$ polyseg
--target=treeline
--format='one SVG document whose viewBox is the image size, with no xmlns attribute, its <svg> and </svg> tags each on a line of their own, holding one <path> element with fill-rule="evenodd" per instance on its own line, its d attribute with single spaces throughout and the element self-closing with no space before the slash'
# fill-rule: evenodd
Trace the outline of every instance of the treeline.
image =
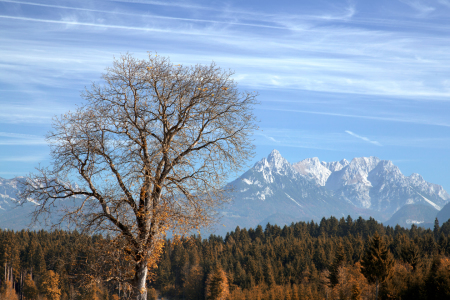
<svg viewBox="0 0 450 300">
<path fill-rule="evenodd" d="M 99 236 L 91 236 L 83 235 L 77 232 L 57 231 L 50 232 L 44 231 L 31 232 L 23 230 L 19 232 L 0 230 L 0 300 L 30 299 L 51 300 L 77 299 L 81 300 L 112 299 L 119 299 L 117 290 L 113 285 L 92 281 L 87 283 L 86 279 L 89 274 L 89 265 L 88 260 L 94 257 L 93 246 L 96 241 L 103 238 Z"/>
<path fill-rule="evenodd" d="M 167 240 L 159 264 L 151 280 L 149 297 L 154 298 L 157 292 L 169 299 L 274 299 L 289 300 L 312 299 L 374 299 L 378 293 L 380 299 L 450 299 L 450 221 L 439 226 L 437 221 L 433 230 L 419 228 L 414 225 L 409 229 L 386 227 L 372 219 L 331 218 L 319 222 L 301 222 L 280 228 L 274 224 L 247 230 L 238 228 L 224 237 L 211 235 L 207 240 L 196 236 L 175 241 Z M 101 299 L 125 298 L 127 294 L 116 282 L 83 281 L 89 274 L 89 264 L 87 260 L 92 259 L 95 253 L 88 253 L 99 236 L 88 237 L 74 232 L 56 231 L 52 232 L 0 231 L 0 265 L 2 285 L 1 299 L 13 294 L 22 299 Z"/>
<path fill-rule="evenodd" d="M 364 257 L 368 264 L 371 248 L 378 242 L 379 253 L 385 248 L 387 257 L 380 268 L 386 268 L 386 274 L 378 278 L 380 299 L 450 299 L 450 245 L 448 237 L 450 232 L 450 222 L 444 223 L 441 228 L 437 221 L 433 230 L 425 230 L 414 225 L 410 229 L 385 227 L 373 219 L 367 220 L 360 218 L 354 221 L 351 217 L 337 219 L 332 217 L 319 222 L 301 222 L 283 227 L 267 225 L 264 229 L 260 226 L 249 230 L 237 228 L 223 239 L 217 236 L 212 236 L 206 241 L 197 236 L 175 244 L 169 241 L 165 248 L 154 286 L 165 295 L 182 299 L 205 299 L 206 281 L 208 274 L 212 274 L 216 265 L 227 274 L 230 299 L 374 299 L 376 294 L 376 278 L 371 278 L 370 274 L 377 271 L 366 266 L 367 274 L 363 275 Z"/>
</svg>

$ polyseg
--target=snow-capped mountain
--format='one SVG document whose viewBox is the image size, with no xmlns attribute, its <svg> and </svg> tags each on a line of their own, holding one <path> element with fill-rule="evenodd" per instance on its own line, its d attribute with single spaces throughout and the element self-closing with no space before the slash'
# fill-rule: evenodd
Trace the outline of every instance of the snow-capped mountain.
<svg viewBox="0 0 450 300">
<path fill-rule="evenodd" d="M 222 212 L 224 225 L 229 226 L 228 230 L 233 229 L 237 224 L 245 227 L 254 226 L 263 220 L 279 220 L 281 215 L 288 219 L 311 220 L 319 221 L 323 217 L 335 216 L 339 218 L 348 215 L 355 217 L 362 216 L 366 218 L 371 216 L 381 221 L 387 220 L 404 205 L 411 204 L 423 204 L 438 210 L 450 200 L 450 196 L 441 186 L 426 182 L 418 173 L 407 177 L 390 161 L 380 159 L 376 157 L 365 157 L 355 158 L 350 162 L 344 159 L 336 162 L 322 162 L 317 158 L 309 158 L 293 164 L 284 159 L 278 151 L 274 150 L 269 156 L 256 163 L 252 168 L 230 184 L 234 189 L 232 196 L 234 200 L 233 204 L 226 206 Z"/>
<path fill-rule="evenodd" d="M 394 213 L 404 205 L 422 203 L 433 207 L 439 210 L 450 200 L 449 194 L 439 185 L 427 182 L 418 174 L 413 174 L 408 177 L 402 174 L 398 167 L 388 160 L 381 160 L 376 157 L 361 157 L 359 158 L 354 158 L 350 163 L 344 159 L 338 162 L 320 162 L 318 158 L 309 158 L 293 164 L 293 168 L 301 174 L 330 190 L 334 191 L 336 195 L 359 207 L 371 209 L 378 211 L 385 211 Z"/>
<path fill-rule="evenodd" d="M 354 218 L 361 216 L 365 218 L 372 217 L 380 221 L 385 221 L 407 204 L 424 205 L 439 210 L 450 201 L 450 196 L 440 185 L 429 183 L 417 174 L 406 176 L 390 161 L 372 157 L 355 158 L 349 162 L 345 159 L 334 162 L 322 162 L 317 158 L 309 158 L 293 164 L 289 163 L 277 150 L 273 150 L 267 158 L 263 158 L 237 179 L 227 185 L 231 191 L 228 195 L 233 201 L 225 206 L 220 212 L 223 216 L 221 222 L 225 227 L 221 226 L 217 233 L 224 234 L 237 226 L 250 228 L 267 222 L 285 224 L 295 221 L 319 221 L 324 217 L 334 216 L 338 218 L 350 216 Z M 35 208 L 33 203 L 17 208 L 17 195 L 20 183 L 25 178 L 4 179 L 0 178 L 0 227 L 18 230 L 25 228 L 29 222 L 28 214 Z"/>
<path fill-rule="evenodd" d="M 22 181 L 24 177 L 16 177 L 18 178 L 10 179 L 11 180 L 0 178 L 0 210 L 9 210 L 17 205 L 17 197 L 18 187 L 21 179 Z"/>
<path fill-rule="evenodd" d="M 420 175 L 415 173 L 409 176 L 403 175 L 398 167 L 388 160 L 381 160 L 376 157 L 365 157 L 355 158 L 350 162 L 344 159 L 336 162 L 320 162 L 317 157 L 305 159 L 291 165 L 283 159 L 278 151 L 274 150 L 268 157 L 276 156 L 278 161 L 283 161 L 282 165 L 292 173 L 292 169 L 310 181 L 333 191 L 335 195 L 358 207 L 384 212 L 392 214 L 404 205 L 420 203 L 431 206 L 439 210 L 450 200 L 450 195 L 439 185 L 427 182 Z M 268 160 L 264 159 L 255 165 L 255 167 L 263 162 L 271 164 Z"/>
<path fill-rule="evenodd" d="M 441 186 L 426 182 L 419 174 L 413 174 L 408 177 L 402 174 L 398 167 L 388 160 L 381 160 L 375 157 L 362 157 L 360 158 L 354 158 L 349 164 L 338 171 L 332 173 L 328 178 L 325 187 L 331 190 L 348 201 L 357 206 L 371 209 L 392 214 L 406 204 L 416 204 L 421 203 L 432 206 L 439 210 L 450 200 L 450 196 Z"/>
<path fill-rule="evenodd" d="M 305 168 L 301 170 L 302 164 L 292 165 L 275 149 L 269 156 L 256 163 L 253 167 L 228 185 L 234 190 L 230 195 L 234 201 L 222 210 L 222 222 L 228 231 L 234 228 L 238 225 L 242 227 L 253 227 L 264 220 L 279 219 L 280 215 L 292 220 L 312 220 L 319 221 L 324 217 L 329 217 L 333 215 L 339 217 L 346 217 L 350 215 L 354 217 L 362 216 L 366 218 L 373 216 L 381 217 L 375 212 L 355 206 L 344 199 L 335 196 L 333 191 L 328 190 L 325 186 L 317 183 L 312 174 L 318 174 L 325 178 L 331 171 L 315 159 L 310 159 L 311 165 L 305 164 Z M 338 169 L 335 163 L 332 168 Z"/>
<path fill-rule="evenodd" d="M 325 186 L 326 183 L 329 177 L 332 173 L 340 170 L 349 164 L 347 160 L 344 159 L 338 162 L 320 162 L 318 158 L 314 157 L 315 158 L 308 158 L 292 165 L 292 166 L 296 171 L 314 181 L 321 186 Z"/>
<path fill-rule="evenodd" d="M 0 229 L 4 229 L 21 230 L 27 228 L 30 222 L 30 214 L 33 210 L 36 204 L 32 203 L 27 203 L 21 206 L 18 206 L 17 194 L 20 188 L 20 182 L 26 178 L 23 177 L 18 177 L 11 179 L 6 179 L 0 178 Z M 39 229 L 39 227 L 34 227 L 34 229 Z"/>
</svg>

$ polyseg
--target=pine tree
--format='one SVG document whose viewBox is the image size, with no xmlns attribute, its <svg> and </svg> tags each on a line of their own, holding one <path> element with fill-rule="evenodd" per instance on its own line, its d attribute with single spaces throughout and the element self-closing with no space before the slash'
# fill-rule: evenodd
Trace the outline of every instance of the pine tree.
<svg viewBox="0 0 450 300">
<path fill-rule="evenodd" d="M 53 271 L 51 270 L 46 272 L 45 272 L 44 276 L 43 276 L 40 289 L 40 293 L 45 296 L 48 300 L 60 300 L 61 296 L 61 289 L 59 288 L 60 282 L 59 275 Z"/>
<path fill-rule="evenodd" d="M 292 290 L 290 286 L 288 285 L 285 289 L 285 296 L 284 300 L 292 300 Z"/>
<path fill-rule="evenodd" d="M 28 274 L 26 277 L 24 284 L 24 287 L 23 294 L 26 299 L 36 299 L 38 295 L 38 290 L 36 285 L 31 276 L 31 274 Z"/>
<path fill-rule="evenodd" d="M 382 239 L 376 231 L 372 238 L 370 239 L 369 244 L 364 254 L 363 259 L 361 263 L 361 270 L 363 274 L 368 280 L 370 282 L 376 283 L 376 299 L 378 299 L 379 284 L 383 282 L 389 275 L 393 266 L 394 261 L 392 255 L 386 246 L 386 245 Z"/>
<path fill-rule="evenodd" d="M 331 285 L 334 286 L 339 283 L 338 282 L 338 278 L 339 268 L 345 261 L 345 255 L 343 247 L 341 242 L 339 241 L 338 246 L 337 244 L 336 250 L 335 257 L 330 269 L 330 272 L 329 277 Z"/>
<path fill-rule="evenodd" d="M 189 300 L 200 299 L 205 297 L 202 297 L 204 289 L 203 280 L 204 275 L 202 267 L 197 264 L 191 267 L 186 277 L 183 288 L 183 292 L 184 298 Z"/>
<path fill-rule="evenodd" d="M 229 290 L 228 281 L 227 277 L 225 273 L 219 265 L 216 265 L 212 271 L 208 276 L 206 283 L 206 300 L 226 300 L 229 295 Z"/>
<path fill-rule="evenodd" d="M 0 294 L 0 299 L 5 300 L 18 300 L 18 297 L 15 291 L 12 287 L 12 282 L 8 280 L 5 280 Z"/>
<path fill-rule="evenodd" d="M 295 283 L 292 287 L 292 300 L 300 300 L 300 292 L 298 287 Z"/>
<path fill-rule="evenodd" d="M 425 281 L 426 293 L 429 299 L 450 299 L 450 261 L 448 258 L 444 258 L 439 255 L 436 255 L 433 260 L 429 273 L 428 277 Z"/>
<path fill-rule="evenodd" d="M 264 269 L 265 280 L 269 287 L 272 287 L 274 284 L 275 286 L 275 281 L 272 267 L 270 261 L 267 261 L 267 262 Z"/>
<path fill-rule="evenodd" d="M 401 245 L 400 252 L 400 257 L 403 261 L 408 263 L 409 264 L 413 267 L 413 271 L 415 271 L 420 264 L 420 252 L 419 248 L 416 243 L 408 241 Z"/>
<path fill-rule="evenodd" d="M 354 285 L 353 283 L 352 289 L 351 300 L 360 300 L 361 298 L 361 291 L 358 284 L 356 282 Z"/>
<path fill-rule="evenodd" d="M 437 217 L 435 219 L 433 232 L 434 234 L 435 241 L 438 241 L 440 230 L 439 221 Z"/>
</svg>

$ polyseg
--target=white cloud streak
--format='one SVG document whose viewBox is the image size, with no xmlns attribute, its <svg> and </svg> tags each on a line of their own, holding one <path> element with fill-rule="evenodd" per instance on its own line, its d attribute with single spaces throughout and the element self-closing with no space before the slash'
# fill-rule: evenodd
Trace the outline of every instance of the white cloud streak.
<svg viewBox="0 0 450 300">
<path fill-rule="evenodd" d="M 4 132 L 0 132 L 0 137 L 8 137 L 22 139 L 42 139 L 42 137 L 34 135 L 26 134 L 14 133 Z"/>
<path fill-rule="evenodd" d="M 425 4 L 421 1 L 419 0 L 401 0 L 399 1 L 406 4 L 417 11 L 421 15 L 426 15 L 434 11 L 435 9 L 435 8 Z"/>
<path fill-rule="evenodd" d="M 446 0 L 438 0 L 438 4 L 439 3 L 442 5 L 450 8 L 450 1 Z"/>
<path fill-rule="evenodd" d="M 232 25 L 245 26 L 276 29 L 291 30 L 291 29 L 286 27 L 280 26 L 275 26 L 259 24 L 255 24 L 239 22 L 222 21 L 202 19 L 188 18 L 174 17 L 157 15 L 153 14 L 146 14 L 128 13 L 116 11 L 112 11 L 92 9 L 66 6 L 45 4 L 19 1 L 0 0 L 0 2 L 4 2 L 11 3 L 28 5 L 61 9 L 83 11 L 108 14 L 128 16 L 139 17 L 151 18 L 182 21 L 206 23 Z M 135 27 L 131 27 L 127 29 L 136 29 Z"/>
<path fill-rule="evenodd" d="M 381 30 L 356 26 L 358 20 L 352 19 L 356 8 L 349 6 L 341 12 L 319 15 L 314 14 L 297 16 L 276 13 L 264 19 L 270 25 L 240 22 L 236 17 L 237 22 L 224 21 L 222 15 L 213 20 L 159 16 L 153 16 L 159 18 L 167 18 L 167 22 L 163 23 L 133 17 L 147 15 L 130 13 L 130 19 L 92 17 L 91 22 L 75 15 L 62 16 L 60 20 L 22 16 L 0 16 L 5 20 L 14 20 L 24 25 L 28 22 L 69 26 L 60 30 L 66 31 L 70 34 L 77 32 L 87 35 L 97 33 L 87 31 L 95 28 L 105 30 L 107 34 L 114 30 L 121 29 L 117 33 L 124 36 L 138 34 L 134 40 L 176 40 L 178 45 L 182 43 L 184 52 L 182 59 L 190 59 L 198 54 L 204 60 L 205 54 L 194 50 L 189 52 L 189 47 L 217 47 L 221 49 L 235 49 L 224 57 L 217 53 L 210 57 L 216 61 L 227 63 L 241 74 L 240 83 L 257 88 L 273 88 L 277 89 L 294 88 L 303 90 L 373 95 L 393 95 L 405 97 L 423 97 L 450 98 L 450 91 L 448 85 L 436 75 L 450 72 L 450 67 L 440 62 L 450 60 L 450 37 L 423 35 L 420 31 L 412 33 L 397 32 L 396 27 L 397 23 L 390 24 L 388 29 Z M 40 55 L 59 59 L 67 53 L 67 57 L 74 57 L 83 62 L 87 57 L 77 57 L 78 53 L 87 49 L 74 47 L 68 50 L 64 45 L 59 45 L 48 55 L 41 51 Z M 80 9 L 95 13 L 107 13 L 126 16 L 128 12 L 99 10 L 88 8 L 74 8 L 49 4 L 37 4 L 66 9 Z M 156 1 L 137 1 L 140 3 L 175 6 L 192 6 L 185 3 L 172 3 L 166 4 Z M 351 18 L 344 26 L 327 26 L 327 21 Z M 243 25 L 260 26 L 262 30 L 250 31 L 232 27 L 228 25 Z M 28 48 L 44 50 L 44 44 L 40 41 Z M 210 23 L 210 25 L 194 25 L 176 21 L 186 21 Z M 93 48 L 98 46 L 111 50 L 110 45 L 100 46 L 96 40 L 92 40 Z M 283 29 L 281 31 L 266 31 L 263 27 Z M 18 53 L 16 56 L 27 57 L 30 53 Z M 32 3 L 24 1 L 5 1 L 15 3 Z M 40 78 L 45 81 L 46 77 L 37 75 L 32 78 Z M 155 48 L 163 45 L 153 42 Z M 6 37 L 1 43 L 8 45 Z M 277 53 L 277 55 L 264 55 L 267 53 Z M 41 60 L 37 57 L 32 61 L 36 62 Z M 417 22 L 417 29 L 423 23 Z M 373 22 L 383 24 L 382 20 Z M 51 80 L 48 85 L 55 85 Z"/>
<path fill-rule="evenodd" d="M 116 29 L 133 30 L 150 32 L 171 33 L 175 33 L 179 34 L 190 35 L 213 36 L 213 34 L 211 33 L 195 31 L 179 30 L 162 29 L 149 27 L 132 26 L 120 25 L 116 25 L 93 23 L 83 22 L 63 20 L 37 19 L 39 18 L 22 17 L 12 16 L 0 15 L 0 18 L 16 20 L 46 23 L 55 24 L 59 24 L 79 26 L 94 27 L 112 29 Z"/>
<path fill-rule="evenodd" d="M 289 128 L 263 128 L 264 133 L 258 132 L 256 134 L 255 145 L 269 145 L 275 147 L 284 147 L 295 148 L 312 149 L 334 151 L 346 151 L 348 148 L 348 142 L 342 139 L 341 134 L 325 133 L 308 130 L 297 130 Z"/>
<path fill-rule="evenodd" d="M 6 137 L 6 139 L 2 138 L 0 138 L 0 145 L 7 146 L 19 146 L 24 145 L 22 146 L 29 145 L 37 146 L 42 145 L 47 145 L 47 143 L 43 137 L 34 135 L 15 133 L 4 132 L 0 132 L 0 137 Z"/>
<path fill-rule="evenodd" d="M 133 5 L 125 6 L 113 3 L 106 9 L 94 3 L 88 7 L 77 7 L 24 1 L 0 0 L 6 4 L 13 3 L 23 6 L 40 6 L 39 10 L 48 9 L 48 14 L 25 13 L 0 16 L 0 48 L 0 66 L 5 72 L 0 73 L 0 83 L 9 89 L 39 91 L 44 85 L 48 88 L 67 88 L 77 82 L 80 86 L 89 85 L 86 80 L 96 79 L 105 66 L 109 65 L 113 55 L 130 50 L 140 55 L 146 51 L 151 40 L 151 47 L 163 55 L 168 55 L 179 63 L 209 63 L 212 59 L 220 65 L 236 70 L 236 78 L 242 86 L 263 90 L 267 89 L 282 91 L 287 89 L 358 95 L 393 96 L 425 101 L 450 101 L 450 86 L 442 74 L 450 74 L 450 66 L 444 62 L 450 60 L 450 38 L 437 31 L 447 29 L 442 23 L 407 19 L 370 19 L 359 18 L 355 6 L 330 6 L 321 13 L 305 11 L 303 15 L 265 12 L 249 12 L 228 8 L 204 6 L 183 2 L 139 1 L 117 1 L 181 8 L 171 15 L 169 9 L 164 10 L 165 15 L 143 13 Z M 337 116 L 443 126 L 450 126 L 445 122 L 422 119 L 415 121 L 415 116 L 393 117 L 356 116 L 339 110 Z M 25 114 L 3 111 L 0 115 L 3 123 L 41 122 L 48 123 L 52 119 L 49 114 Z M 197 9 L 210 10 L 211 14 L 198 13 Z M 309 114 L 330 114 L 310 110 Z M 78 88 L 72 92 L 78 98 Z M 44 38 L 36 40 L 37 33 Z"/>
<path fill-rule="evenodd" d="M 366 142 L 373 144 L 377 146 L 383 146 L 377 141 L 373 141 L 366 137 L 361 136 L 350 131 L 346 130 L 345 132 L 351 135 L 352 136 L 353 136 Z"/>
<path fill-rule="evenodd" d="M 256 133 L 258 134 L 273 142 L 280 143 L 280 141 L 276 139 L 271 136 L 261 133 Z"/>
<path fill-rule="evenodd" d="M 405 117 L 384 117 L 376 116 L 362 115 L 343 113 L 335 113 L 316 111 L 312 111 L 291 109 L 269 108 L 260 108 L 266 110 L 273 110 L 280 111 L 301 113 L 310 114 L 331 116 L 352 118 L 372 120 L 383 121 L 397 122 L 406 123 L 410 123 L 424 125 L 440 126 L 445 127 L 450 127 L 450 123 L 443 122 L 439 122 L 428 120 L 420 119 L 413 117 L 409 118 Z"/>
<path fill-rule="evenodd" d="M 46 156 L 44 155 L 28 155 L 26 156 L 8 156 L 2 157 L 1 156 L 0 161 L 9 162 L 38 162 L 42 161 L 46 159 Z M 0 173 L 1 175 L 1 171 Z"/>
</svg>

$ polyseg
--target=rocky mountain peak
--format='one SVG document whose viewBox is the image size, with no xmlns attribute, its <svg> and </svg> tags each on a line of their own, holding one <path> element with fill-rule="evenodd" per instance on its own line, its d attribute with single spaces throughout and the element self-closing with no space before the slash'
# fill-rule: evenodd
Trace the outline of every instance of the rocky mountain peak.
<svg viewBox="0 0 450 300">
<path fill-rule="evenodd" d="M 374 169 L 378 164 L 381 160 L 379 158 L 372 156 L 368 157 L 357 157 L 353 158 L 349 165 L 349 168 L 355 170 L 359 170 L 364 172 L 367 173 Z"/>
<path fill-rule="evenodd" d="M 268 156 L 268 157 L 261 160 L 254 165 L 253 170 L 261 174 L 264 178 L 264 182 L 273 182 L 274 178 L 273 175 L 275 174 L 284 175 L 288 175 L 292 176 L 295 172 L 292 167 L 290 163 L 283 157 L 281 155 L 278 150 L 274 149 Z"/>
<path fill-rule="evenodd" d="M 410 180 L 412 180 L 418 182 L 423 182 L 424 180 L 422 176 L 416 173 L 413 173 L 409 176 L 408 176 Z"/>
<path fill-rule="evenodd" d="M 291 179 L 299 176 L 316 185 L 322 186 L 356 206 L 362 208 L 374 209 L 378 211 L 395 211 L 404 204 L 422 203 L 436 207 L 442 206 L 450 200 L 450 196 L 441 186 L 427 182 L 418 174 L 413 174 L 408 177 L 404 176 L 398 167 L 388 160 L 382 160 L 375 156 L 354 158 L 349 162 L 345 160 L 330 162 L 322 162 L 316 157 L 304 159 L 292 165 L 284 159 L 278 151 L 274 150 L 270 155 L 255 165 L 255 171 L 261 174 L 264 180 L 260 182 L 270 183 L 275 181 L 276 176 L 279 183 L 283 175 Z"/>
<path fill-rule="evenodd" d="M 321 164 L 325 167 L 332 172 L 335 172 L 340 170 L 344 167 L 348 165 L 350 163 L 345 159 L 340 160 L 342 161 L 326 162 L 322 161 Z"/>
<path fill-rule="evenodd" d="M 285 159 L 283 158 L 278 150 L 274 149 L 269 155 L 268 154 L 267 161 L 271 164 L 275 166 L 281 164 L 282 164 Z"/>
<path fill-rule="evenodd" d="M 261 162 L 265 161 L 264 162 L 273 172 L 278 173 L 285 173 L 287 169 L 291 169 L 291 164 L 283 157 L 282 156 L 278 150 L 274 149 L 268 156 L 268 157 L 262 160 Z"/>
<path fill-rule="evenodd" d="M 292 165 L 293 168 L 302 175 L 307 177 L 312 180 L 317 184 L 324 186 L 328 178 L 332 172 L 325 166 L 320 161 L 317 157 L 308 158 L 301 161 Z"/>
</svg>

